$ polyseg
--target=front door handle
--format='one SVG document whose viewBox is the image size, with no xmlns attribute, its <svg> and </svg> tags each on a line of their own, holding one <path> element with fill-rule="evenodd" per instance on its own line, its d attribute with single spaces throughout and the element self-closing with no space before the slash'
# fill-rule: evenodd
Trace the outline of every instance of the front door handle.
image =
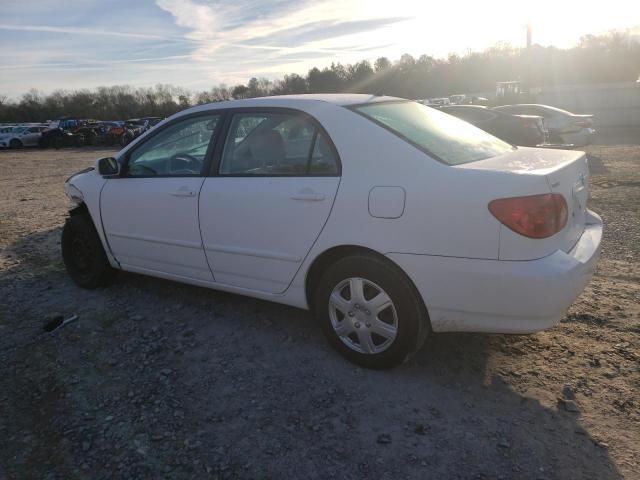
<svg viewBox="0 0 640 480">
<path fill-rule="evenodd" d="M 184 186 L 171 193 L 172 196 L 193 197 L 196 196 L 196 192 L 192 190 L 185 186 Z"/>
</svg>

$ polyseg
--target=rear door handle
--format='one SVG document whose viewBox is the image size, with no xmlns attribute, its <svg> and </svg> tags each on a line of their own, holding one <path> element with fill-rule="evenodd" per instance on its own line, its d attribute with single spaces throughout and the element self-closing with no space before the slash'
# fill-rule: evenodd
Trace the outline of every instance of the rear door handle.
<svg viewBox="0 0 640 480">
<path fill-rule="evenodd" d="M 325 195 L 321 193 L 299 192 L 289 197 L 293 200 L 304 201 L 322 201 L 325 199 Z"/>
<path fill-rule="evenodd" d="M 171 193 L 172 196 L 193 197 L 196 196 L 196 192 L 192 190 L 185 186 Z"/>
</svg>

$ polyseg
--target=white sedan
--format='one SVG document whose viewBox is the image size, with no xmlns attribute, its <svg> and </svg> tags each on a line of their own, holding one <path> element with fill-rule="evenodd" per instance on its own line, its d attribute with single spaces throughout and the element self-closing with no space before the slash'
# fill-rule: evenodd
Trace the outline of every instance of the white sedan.
<svg viewBox="0 0 640 480">
<path fill-rule="evenodd" d="M 421 347 L 430 332 L 459 331 L 518 333 L 532 332 L 555 325 L 591 278 L 599 255 L 602 227 L 600 218 L 586 208 L 589 185 L 587 158 L 582 152 L 514 147 L 465 122 L 415 102 L 390 97 L 361 95 L 301 95 L 231 101 L 195 107 L 170 117 L 123 149 L 116 158 L 105 158 L 66 181 L 66 193 L 75 204 L 62 233 L 62 253 L 68 271 L 75 282 L 86 289 L 104 285 L 119 269 L 242 294 L 313 310 L 332 346 L 354 363 L 381 369 L 399 364 Z"/>
<path fill-rule="evenodd" d="M 43 132 L 48 127 L 42 126 L 20 126 L 11 128 L 11 130 L 5 133 L 0 134 L 0 148 L 14 148 L 14 149 L 31 146 L 38 146 L 39 140 Z"/>
</svg>

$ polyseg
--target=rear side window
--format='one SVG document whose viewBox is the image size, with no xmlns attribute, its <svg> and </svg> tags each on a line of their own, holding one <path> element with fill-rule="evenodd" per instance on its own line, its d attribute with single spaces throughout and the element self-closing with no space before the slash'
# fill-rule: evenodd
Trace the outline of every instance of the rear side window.
<svg viewBox="0 0 640 480">
<path fill-rule="evenodd" d="M 352 107 L 353 110 L 389 130 L 434 158 L 450 165 L 458 165 L 490 158 L 510 152 L 516 148 L 509 144 L 470 124 L 455 117 L 425 106 L 415 102 L 381 102 Z"/>
<path fill-rule="evenodd" d="M 338 163 L 333 151 L 323 133 L 309 120 L 305 116 L 286 113 L 240 113 L 233 116 L 223 152 L 220 170 L 220 175 L 291 176 L 303 176 L 310 175 L 329 176 L 338 174 Z"/>
</svg>

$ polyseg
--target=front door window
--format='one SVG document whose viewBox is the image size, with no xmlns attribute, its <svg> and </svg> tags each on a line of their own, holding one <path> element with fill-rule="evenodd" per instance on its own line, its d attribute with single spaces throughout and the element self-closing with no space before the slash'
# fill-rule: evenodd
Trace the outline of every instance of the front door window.
<svg viewBox="0 0 640 480">
<path fill-rule="evenodd" d="M 133 150 L 129 157 L 127 176 L 132 177 L 163 176 L 201 176 L 206 155 L 215 133 L 220 119 L 220 114 L 210 114 L 190 118 L 180 121 L 164 129 Z"/>
</svg>

